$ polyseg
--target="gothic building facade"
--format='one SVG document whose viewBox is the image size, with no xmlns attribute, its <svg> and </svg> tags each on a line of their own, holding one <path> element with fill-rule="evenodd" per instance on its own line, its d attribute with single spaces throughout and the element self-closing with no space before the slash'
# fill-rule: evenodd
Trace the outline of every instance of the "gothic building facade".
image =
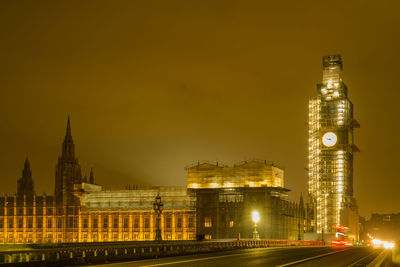
<svg viewBox="0 0 400 267">
<path fill-rule="evenodd" d="M 21 177 L 18 181 L 17 194 L 11 196 L 7 195 L 0 197 L 0 243 L 43 243 L 76 242 L 139 241 L 154 240 L 156 235 L 156 216 L 152 206 L 157 195 L 161 196 L 164 207 L 160 220 L 162 240 L 183 240 L 233 238 L 252 238 L 254 227 L 250 213 L 255 210 L 261 215 L 257 226 L 259 238 L 280 239 L 302 239 L 305 225 L 305 213 L 302 198 L 298 204 L 287 200 L 288 189 L 284 188 L 284 169 L 270 162 L 262 161 L 249 161 L 230 167 L 215 163 L 199 163 L 187 168 L 187 187 L 136 187 L 132 189 L 107 191 L 95 182 L 93 169 L 88 179 L 82 176 L 81 167 L 75 153 L 75 145 L 72 137 L 70 119 L 68 118 L 65 136 L 62 145 L 61 153 L 55 169 L 55 186 L 54 195 L 35 195 L 31 169 L 28 158 L 25 162 Z"/>
<path fill-rule="evenodd" d="M 68 117 L 66 132 L 62 146 L 61 153 L 55 169 L 55 188 L 53 196 L 44 195 L 40 196 L 35 195 L 31 169 L 27 158 L 22 172 L 22 176 L 17 183 L 17 194 L 0 196 L 0 243 L 45 243 L 68 242 L 95 242 L 118 241 L 155 240 L 155 216 L 153 208 L 153 201 L 158 194 L 162 197 L 165 209 L 161 218 L 162 238 L 168 240 L 180 240 L 195 239 L 195 217 L 194 200 L 186 192 L 186 188 L 163 187 L 143 188 L 135 187 L 135 190 L 104 191 L 101 186 L 95 183 L 93 170 L 91 170 L 89 179 L 82 177 L 81 167 L 75 154 L 75 147 L 71 132 L 70 120 Z"/>
</svg>

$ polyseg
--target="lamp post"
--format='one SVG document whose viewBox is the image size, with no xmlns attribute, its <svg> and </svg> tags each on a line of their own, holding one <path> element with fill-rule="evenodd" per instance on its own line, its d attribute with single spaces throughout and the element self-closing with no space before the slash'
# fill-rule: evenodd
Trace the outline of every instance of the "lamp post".
<svg viewBox="0 0 400 267">
<path fill-rule="evenodd" d="M 259 235 L 256 228 L 257 227 L 257 223 L 258 223 L 260 219 L 260 215 L 259 215 L 258 211 L 253 211 L 252 214 L 252 219 L 254 223 L 253 239 L 256 240 L 260 240 Z"/>
<path fill-rule="evenodd" d="M 299 218 L 298 225 L 298 240 L 301 240 L 301 236 L 300 227 L 300 220 Z"/>
<path fill-rule="evenodd" d="M 163 210 L 163 203 L 161 202 L 161 198 L 159 194 L 158 194 L 155 199 L 155 201 L 153 204 L 153 208 L 156 214 L 156 233 L 155 240 L 157 241 L 161 241 L 162 239 L 160 223 L 160 216 Z"/>
</svg>

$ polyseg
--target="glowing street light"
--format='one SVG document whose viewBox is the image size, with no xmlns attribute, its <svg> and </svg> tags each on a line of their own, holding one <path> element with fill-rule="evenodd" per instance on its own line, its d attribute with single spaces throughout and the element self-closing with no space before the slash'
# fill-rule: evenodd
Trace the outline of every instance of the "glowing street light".
<svg viewBox="0 0 400 267">
<path fill-rule="evenodd" d="M 260 217 L 259 212 L 257 211 L 253 211 L 252 214 L 252 219 L 254 223 L 253 239 L 256 240 L 260 239 L 259 238 L 259 235 L 256 228 L 257 226 L 258 221 L 259 223 Z"/>
</svg>

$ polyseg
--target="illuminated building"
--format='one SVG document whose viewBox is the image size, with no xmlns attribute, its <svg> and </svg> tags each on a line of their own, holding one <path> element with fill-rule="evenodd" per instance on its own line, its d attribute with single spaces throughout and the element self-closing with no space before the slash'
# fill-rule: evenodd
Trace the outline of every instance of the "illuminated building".
<svg viewBox="0 0 400 267">
<path fill-rule="evenodd" d="M 304 220 L 304 208 L 302 198 L 298 204 L 287 200 L 287 194 L 290 190 L 284 188 L 284 169 L 270 162 L 256 160 L 252 160 L 236 164 L 232 167 L 210 162 L 199 162 L 186 168 L 189 191 L 196 196 L 196 232 L 198 237 L 208 239 L 237 238 L 238 234 L 243 238 L 253 238 L 254 224 L 252 215 L 255 211 L 260 216 L 257 225 L 257 235 L 262 239 L 288 239 L 295 240 L 303 238 Z"/>
<path fill-rule="evenodd" d="M 164 209 L 161 215 L 161 234 L 163 240 L 184 240 L 195 239 L 195 218 L 196 220 L 194 205 L 195 199 L 187 194 L 186 188 L 182 187 L 155 187 L 153 188 L 136 188 L 132 190 L 110 191 L 103 191 L 91 192 L 82 198 L 80 237 L 81 242 L 124 241 L 147 240 L 154 240 L 156 235 L 156 216 L 153 209 L 153 203 L 158 193 L 164 204 Z"/>
<path fill-rule="evenodd" d="M 322 83 L 317 85 L 317 96 L 309 101 L 309 163 L 308 167 L 309 175 L 309 196 L 311 204 L 312 214 L 311 218 L 312 222 L 310 228 L 326 240 L 333 237 L 336 233 L 335 227 L 342 225 L 349 227 L 353 239 L 357 239 L 358 227 L 357 219 L 358 215 L 356 202 L 353 196 L 353 159 L 354 153 L 359 151 L 353 142 L 353 129 L 360 126 L 353 118 L 353 105 L 347 96 L 347 88 L 342 79 L 342 59 L 340 55 L 323 56 L 323 74 Z"/>
<path fill-rule="evenodd" d="M 32 174 L 28 159 L 25 163 L 22 176 L 18 181 L 18 189 L 16 195 L 0 197 L 0 243 L 94 242 L 119 241 L 154 240 L 155 236 L 155 214 L 153 208 L 154 199 L 159 193 L 164 204 L 164 211 L 161 216 L 161 228 L 162 238 L 166 240 L 180 240 L 195 239 L 195 226 L 196 222 L 194 198 L 187 194 L 186 188 L 166 187 L 138 188 L 124 190 L 104 191 L 100 185 L 95 184 L 93 170 L 91 170 L 89 180 L 81 175 L 81 168 L 75 155 L 75 148 L 71 133 L 70 121 L 68 117 L 66 134 L 62 146 L 62 152 L 56 165 L 55 182 L 55 196 L 36 196 L 34 192 Z"/>
<path fill-rule="evenodd" d="M 284 187 L 284 169 L 270 162 L 264 161 L 265 162 L 255 161 L 247 161 L 240 164 L 235 165 L 232 167 L 221 165 L 217 163 L 215 165 L 211 163 L 203 162 L 200 168 L 200 163 L 198 163 L 198 168 L 195 164 L 192 168 L 186 168 L 187 172 L 187 187 L 192 189 L 211 188 L 229 188 L 252 187 Z"/>
<path fill-rule="evenodd" d="M 35 196 L 31 169 L 29 161 L 25 162 L 21 177 L 18 181 L 18 189 L 16 195 L 0 197 L 0 243 L 41 243 L 76 242 L 137 241 L 154 240 L 156 236 L 156 215 L 153 208 L 153 203 L 157 195 L 161 197 L 164 208 L 160 218 L 162 240 L 193 240 L 197 238 L 237 238 L 238 234 L 245 238 L 252 238 L 254 229 L 252 215 L 255 211 L 260 215 L 257 224 L 257 237 L 279 239 L 301 239 L 303 235 L 305 213 L 302 198 L 299 204 L 287 200 L 288 189 L 284 188 L 284 169 L 270 162 L 253 160 L 240 163 L 231 167 L 210 163 L 199 163 L 187 168 L 187 187 L 137 187 L 107 191 L 95 182 L 94 171 L 90 171 L 89 179 L 82 177 L 81 167 L 75 154 L 75 147 L 72 137 L 70 121 L 68 117 L 66 134 L 62 144 L 61 155 L 56 166 L 54 196 Z"/>
</svg>

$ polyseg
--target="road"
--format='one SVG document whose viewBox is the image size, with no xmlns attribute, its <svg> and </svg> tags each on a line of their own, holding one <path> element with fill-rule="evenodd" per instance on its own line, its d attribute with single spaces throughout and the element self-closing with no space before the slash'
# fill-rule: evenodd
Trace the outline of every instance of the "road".
<svg viewBox="0 0 400 267">
<path fill-rule="evenodd" d="M 243 267 L 248 266 L 278 266 L 282 267 L 295 265 L 298 266 L 319 266 L 327 267 L 332 266 L 336 267 L 345 266 L 349 266 L 356 267 L 365 266 L 376 258 L 383 249 L 375 249 L 364 247 L 333 248 L 329 247 L 288 247 L 283 248 L 267 248 L 240 250 L 181 256 L 179 257 L 171 257 L 156 259 L 134 261 L 113 263 L 102 265 L 95 265 L 98 266 L 110 267 L 117 266 L 121 267 L 124 266 L 138 267 L 169 266 L 173 267 L 184 266 L 205 266 L 209 267 L 216 266 L 239 266 Z"/>
</svg>

